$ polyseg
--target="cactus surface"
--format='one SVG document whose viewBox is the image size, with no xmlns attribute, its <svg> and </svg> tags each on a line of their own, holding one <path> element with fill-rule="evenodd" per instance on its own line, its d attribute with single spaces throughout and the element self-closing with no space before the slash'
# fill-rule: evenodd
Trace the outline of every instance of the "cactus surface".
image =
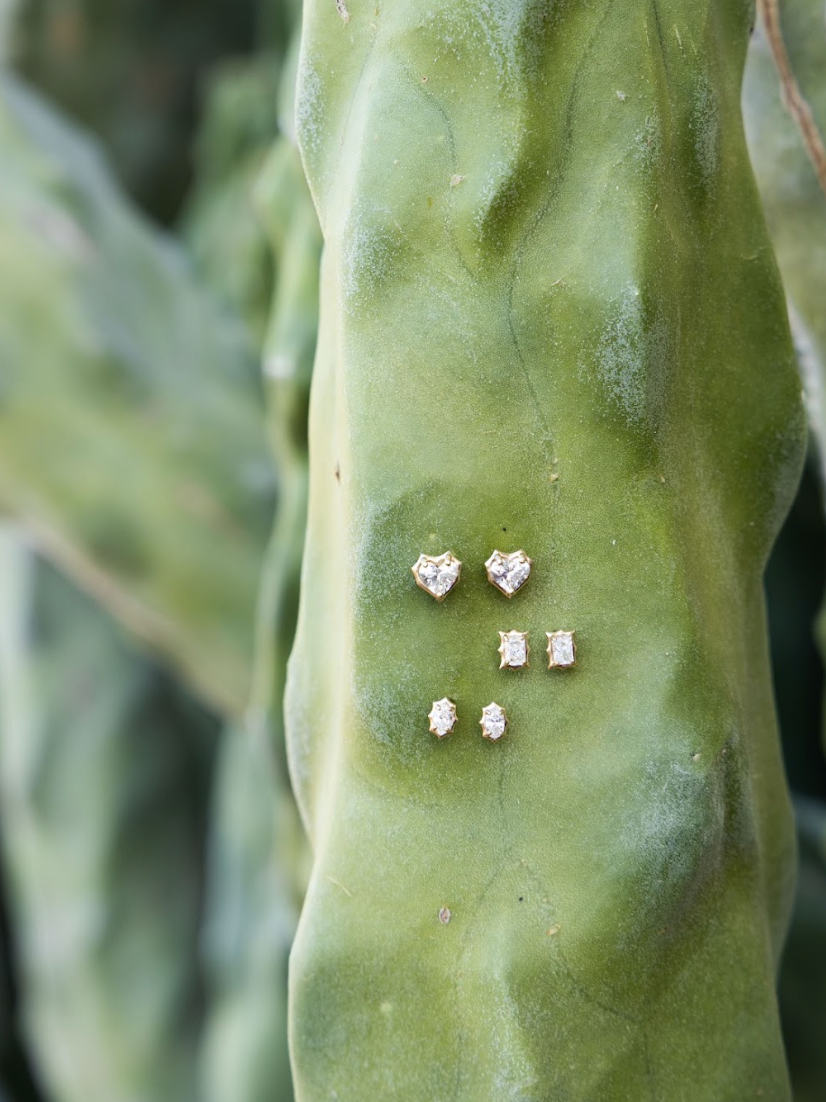
<svg viewBox="0 0 826 1102">
<path fill-rule="evenodd" d="M 291 962 L 291 1042 L 298 1102 L 404 1099 L 725 1102 L 790 1098 L 773 985 L 793 888 L 793 827 L 778 749 L 767 658 L 762 568 L 796 486 L 803 454 L 803 414 L 781 289 L 746 153 L 738 99 L 752 11 L 740 1 L 502 3 L 310 0 L 305 13 L 297 115 L 303 155 L 324 235 L 320 331 L 312 398 L 310 510 L 297 641 L 290 668 L 287 715 L 291 772 L 316 858 Z M 577 630 L 576 670 L 498 670 L 498 630 Z M 452 550 L 465 562 L 460 583 L 441 605 L 416 588 L 409 569 L 418 556 Z M 525 549 L 535 562 L 530 584 L 510 602 L 486 583 L 483 565 L 492 550 Z M 476 721 L 492 698 L 508 709 L 509 733 L 499 746 L 483 743 Z M 427 710 L 446 694 L 458 704 L 459 724 L 447 741 L 427 734 Z"/>
</svg>

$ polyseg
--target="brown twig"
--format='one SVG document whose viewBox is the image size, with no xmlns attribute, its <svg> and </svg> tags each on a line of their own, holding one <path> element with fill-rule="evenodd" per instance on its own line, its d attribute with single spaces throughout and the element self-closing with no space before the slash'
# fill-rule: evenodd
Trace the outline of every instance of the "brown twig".
<svg viewBox="0 0 826 1102">
<path fill-rule="evenodd" d="M 757 6 L 767 35 L 781 83 L 783 100 L 799 129 L 809 158 L 815 170 L 821 188 L 826 195 L 826 148 L 809 104 L 803 95 L 794 75 L 782 35 L 780 16 L 780 0 L 757 0 Z"/>
</svg>

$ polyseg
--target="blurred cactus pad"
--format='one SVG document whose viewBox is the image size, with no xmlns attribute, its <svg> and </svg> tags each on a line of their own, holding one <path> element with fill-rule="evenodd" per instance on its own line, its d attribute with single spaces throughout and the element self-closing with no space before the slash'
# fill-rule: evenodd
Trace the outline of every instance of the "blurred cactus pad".
<svg viewBox="0 0 826 1102">
<path fill-rule="evenodd" d="M 0 277 L 5 291 L 0 320 L 0 501 L 27 519 L 42 547 L 139 634 L 167 655 L 207 699 L 229 713 L 243 709 L 249 689 L 258 573 L 272 514 L 275 483 L 265 435 L 262 394 L 253 344 L 246 326 L 200 283 L 179 246 L 144 221 L 117 190 L 96 148 L 8 75 L 0 75 L 0 143 L 4 152 L 0 189 Z"/>
<path fill-rule="evenodd" d="M 315 848 L 315 865 L 291 960 L 291 1046 L 299 1100 L 375 1098 L 612 1102 L 646 1098 L 709 1100 L 790 1097 L 774 983 L 794 891 L 794 831 L 772 706 L 762 575 L 767 556 L 795 492 L 805 448 L 804 418 L 784 299 L 745 146 L 739 96 L 752 13 L 740 0 L 597 3 L 333 3 L 311 0 L 306 6 L 297 102 L 300 144 L 324 234 L 319 342 L 312 399 L 310 512 L 298 633 L 288 684 L 287 729 L 294 786 Z M 409 565 L 450 548 L 464 563 L 461 582 L 441 605 L 415 587 Z M 509 602 L 486 582 L 483 564 L 492 551 L 524 549 L 535 560 L 530 584 Z M 557 628 L 577 631 L 577 668 L 544 670 L 538 641 Z M 498 670 L 499 630 L 528 630 L 535 654 L 529 670 Z M 458 705 L 456 731 L 442 743 L 427 732 L 430 703 L 447 695 Z M 477 719 L 491 699 L 508 711 L 508 736 L 495 746 L 481 740 Z"/>
</svg>

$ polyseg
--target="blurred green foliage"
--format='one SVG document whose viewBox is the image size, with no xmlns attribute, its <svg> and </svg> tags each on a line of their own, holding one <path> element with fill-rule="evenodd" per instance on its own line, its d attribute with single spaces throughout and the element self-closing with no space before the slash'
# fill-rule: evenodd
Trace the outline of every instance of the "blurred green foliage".
<svg viewBox="0 0 826 1102">
<path fill-rule="evenodd" d="M 249 52 L 263 35 L 277 37 L 284 31 L 280 3 L 259 4 L 256 0 L 18 0 L 10 51 L 17 70 L 71 116 L 91 129 L 103 142 L 121 180 L 141 206 L 166 223 L 176 216 L 192 178 L 192 134 L 198 120 L 203 81 L 210 67 L 223 56 Z"/>
<path fill-rule="evenodd" d="M 196 1098 L 197 1048 L 202 1011 L 197 944 L 203 886 L 203 842 L 215 722 L 193 705 L 159 667 L 136 651 L 105 613 L 25 548 L 17 533 L 0 536 L 0 599 L 3 607 L 0 672 L 0 798 L 3 844 L 18 957 L 23 1022 L 48 1094 L 61 1102 L 86 1102 L 94 1097 L 112 1102 L 187 1102 Z"/>
<path fill-rule="evenodd" d="M 826 202 L 799 130 L 785 105 L 765 29 L 759 26 L 752 41 L 743 89 L 744 116 L 752 159 L 788 299 L 813 434 L 810 462 L 794 508 L 774 552 L 767 578 L 775 686 L 789 781 L 796 795 L 800 864 L 796 903 L 779 982 L 784 1031 L 796 1102 L 821 1102 L 826 1096 L 826 992 L 826 865 L 823 840 L 826 821 L 826 767 L 823 752 L 823 648 L 826 635 L 826 612 L 819 615 L 820 656 L 811 630 L 826 578 L 826 540 L 824 536 L 824 477 L 826 462 Z M 781 7 L 783 38 L 797 82 L 822 132 L 826 126 L 826 25 L 821 0 L 785 0 Z"/>
<path fill-rule="evenodd" d="M 191 264 L 175 243 L 141 219 L 117 191 L 95 147 L 8 76 L 0 76 L 0 142 L 3 148 L 3 172 L 0 178 L 0 281 L 5 289 L 0 324 L 0 500 L 32 525 L 42 546 L 143 637 L 166 654 L 206 698 L 230 713 L 243 709 L 248 695 L 258 574 L 272 513 L 275 481 L 266 442 L 258 367 L 248 331 L 193 275 Z"/>
</svg>

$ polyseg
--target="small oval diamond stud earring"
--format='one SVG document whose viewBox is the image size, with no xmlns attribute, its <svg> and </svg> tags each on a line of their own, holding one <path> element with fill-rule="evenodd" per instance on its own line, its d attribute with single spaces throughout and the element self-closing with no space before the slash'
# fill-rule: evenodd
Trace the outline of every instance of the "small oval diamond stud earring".
<svg viewBox="0 0 826 1102">
<path fill-rule="evenodd" d="M 511 598 L 527 581 L 531 573 L 532 561 L 522 549 L 506 554 L 495 549 L 485 564 L 488 580 L 507 597 Z"/>
<path fill-rule="evenodd" d="M 430 732 L 440 739 L 445 738 L 451 734 L 457 720 L 456 704 L 448 698 L 442 698 L 441 700 L 433 702 L 431 710 L 428 714 Z"/>
<path fill-rule="evenodd" d="M 418 587 L 424 590 L 438 601 L 442 601 L 459 581 L 462 563 L 449 551 L 438 556 L 430 556 L 421 554 L 411 569 Z"/>
<path fill-rule="evenodd" d="M 501 655 L 500 669 L 508 668 L 513 669 L 527 668 L 529 664 L 529 655 L 528 632 L 521 632 L 513 630 L 506 632 L 499 632 L 501 642 L 497 652 Z"/>
<path fill-rule="evenodd" d="M 576 648 L 573 631 L 558 631 L 546 634 L 548 641 L 547 649 L 549 669 L 560 668 L 570 668 L 576 665 Z"/>
<path fill-rule="evenodd" d="M 508 723 L 505 710 L 494 701 L 483 709 L 480 723 L 483 738 L 491 742 L 497 742 L 504 736 Z"/>
</svg>

